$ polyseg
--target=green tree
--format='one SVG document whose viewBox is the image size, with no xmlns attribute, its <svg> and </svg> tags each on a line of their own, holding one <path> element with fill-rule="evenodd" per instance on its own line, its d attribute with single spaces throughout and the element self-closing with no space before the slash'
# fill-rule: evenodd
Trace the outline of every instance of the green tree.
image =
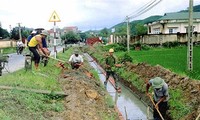
<svg viewBox="0 0 200 120">
<path fill-rule="evenodd" d="M 67 32 L 69 33 L 65 33 L 62 37 L 61 35 L 61 39 L 65 41 L 65 43 L 78 43 L 76 42 L 80 41 L 81 37 L 80 39 L 80 35 L 71 31 Z"/>
<path fill-rule="evenodd" d="M 106 28 L 102 29 L 100 32 L 100 36 L 104 37 L 108 37 L 109 33 L 109 30 Z"/>
<path fill-rule="evenodd" d="M 138 23 L 135 27 L 136 35 L 143 35 L 147 33 L 147 27 L 143 26 L 145 25 L 141 23 Z"/>
<path fill-rule="evenodd" d="M 80 37 L 82 42 L 85 42 L 83 41 L 87 39 L 87 34 L 85 33 L 79 33 Z"/>
<path fill-rule="evenodd" d="M 31 31 L 28 29 L 24 27 L 22 29 L 21 27 L 22 37 L 27 38 L 29 35 Z"/>
<path fill-rule="evenodd" d="M 123 25 L 123 26 L 116 28 L 115 34 L 118 35 L 126 35 L 127 34 L 127 30 L 126 25 Z"/>
<path fill-rule="evenodd" d="M 9 35 L 8 31 L 0 27 L 0 38 L 3 39 L 9 37 Z"/>
<path fill-rule="evenodd" d="M 18 40 L 19 38 L 19 31 L 18 27 L 16 27 L 12 29 L 11 34 L 11 39 L 13 39 Z"/>
</svg>

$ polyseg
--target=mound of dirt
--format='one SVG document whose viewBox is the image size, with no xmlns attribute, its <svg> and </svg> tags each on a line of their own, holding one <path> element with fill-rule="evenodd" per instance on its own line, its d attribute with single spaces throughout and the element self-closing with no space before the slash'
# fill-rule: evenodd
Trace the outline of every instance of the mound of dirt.
<svg viewBox="0 0 200 120">
<path fill-rule="evenodd" d="M 119 119 L 115 110 L 114 107 L 110 107 L 106 104 L 105 99 L 105 95 L 109 95 L 101 85 L 100 81 L 96 80 L 88 70 L 84 68 L 80 68 L 77 70 L 68 70 L 62 71 L 62 73 L 61 77 L 59 81 L 64 92 L 69 95 L 63 100 L 64 107 L 65 105 L 65 110 L 61 113 L 60 114 L 53 112 L 45 113 L 48 115 L 45 115 L 51 118 L 51 119 L 68 120 L 102 120 L 107 119 L 103 117 L 106 117 L 115 115 L 114 118 L 115 120 L 119 120 Z"/>
</svg>

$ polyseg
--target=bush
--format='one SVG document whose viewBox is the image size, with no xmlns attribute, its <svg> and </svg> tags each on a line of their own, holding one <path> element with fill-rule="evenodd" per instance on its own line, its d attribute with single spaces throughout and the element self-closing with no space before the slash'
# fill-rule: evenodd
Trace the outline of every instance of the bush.
<svg viewBox="0 0 200 120">
<path fill-rule="evenodd" d="M 150 45 L 142 44 L 142 48 L 140 49 L 144 50 L 148 50 L 152 47 L 148 46 Z"/>
<path fill-rule="evenodd" d="M 121 63 L 128 62 L 132 62 L 133 60 L 133 59 L 129 54 L 127 51 L 126 53 L 119 57 L 119 62 Z"/>
<path fill-rule="evenodd" d="M 134 44 L 131 46 L 131 50 L 132 49 L 136 50 L 136 47 L 139 47 L 140 50 L 149 50 L 151 47 L 149 45 L 140 43 L 141 42 L 138 42 Z"/>
<path fill-rule="evenodd" d="M 170 48 L 179 46 L 180 44 L 180 43 L 176 41 L 174 42 L 166 42 L 162 44 L 163 47 Z"/>
<path fill-rule="evenodd" d="M 107 51 L 109 51 L 110 48 L 113 48 L 115 52 L 124 51 L 128 50 L 127 49 L 123 44 L 110 44 L 112 45 L 107 45 L 104 50 Z"/>
</svg>

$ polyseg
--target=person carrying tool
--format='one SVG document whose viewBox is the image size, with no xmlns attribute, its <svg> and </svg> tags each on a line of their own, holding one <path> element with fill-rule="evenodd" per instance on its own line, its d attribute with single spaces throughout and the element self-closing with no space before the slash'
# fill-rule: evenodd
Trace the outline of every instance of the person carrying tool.
<svg viewBox="0 0 200 120">
<path fill-rule="evenodd" d="M 161 120 L 166 119 L 166 113 L 168 109 L 168 102 L 169 98 L 168 87 L 167 83 L 161 78 L 160 77 L 156 77 L 154 78 L 149 80 L 146 85 L 146 92 L 147 96 L 151 99 L 154 105 L 153 114 L 154 120 Z M 151 94 L 148 93 L 149 89 L 151 85 L 153 87 L 154 95 L 153 100 Z"/>
<path fill-rule="evenodd" d="M 42 43 L 42 39 L 47 38 L 45 37 L 49 34 L 45 31 L 41 31 L 43 32 L 39 34 L 34 36 L 34 38 L 33 36 L 28 44 L 29 50 L 33 53 L 35 66 L 35 69 L 38 70 L 40 59 L 40 54 L 42 54 L 44 56 L 48 56 L 49 54 L 48 52 L 43 49 Z"/>
<path fill-rule="evenodd" d="M 107 83 L 110 76 L 112 75 L 113 79 L 114 77 L 115 85 L 115 89 L 120 89 L 118 87 L 117 78 L 114 70 L 116 66 L 117 67 L 118 67 L 122 66 L 120 64 L 116 64 L 116 57 L 114 57 L 113 52 L 114 54 L 114 49 L 110 48 L 112 49 L 109 49 L 109 55 L 105 58 L 105 62 L 106 66 L 105 64 L 106 76 L 106 81 L 104 83 L 105 89 L 107 87 Z"/>
<path fill-rule="evenodd" d="M 80 55 L 78 50 L 76 50 L 75 49 L 74 54 L 71 55 L 69 61 L 71 65 L 72 69 L 78 69 L 82 64 L 83 66 L 83 59 L 82 55 Z"/>
</svg>

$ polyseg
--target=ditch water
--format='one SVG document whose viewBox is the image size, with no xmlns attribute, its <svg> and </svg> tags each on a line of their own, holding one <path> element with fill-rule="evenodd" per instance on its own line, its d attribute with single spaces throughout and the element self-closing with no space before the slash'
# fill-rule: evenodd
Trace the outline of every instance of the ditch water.
<svg viewBox="0 0 200 120">
<path fill-rule="evenodd" d="M 112 96 L 113 100 L 117 106 L 117 107 L 121 113 L 124 119 L 125 120 L 149 120 L 153 118 L 152 115 L 153 114 L 146 109 L 148 109 L 147 106 L 144 105 L 143 102 L 138 99 L 131 91 L 121 84 L 119 83 L 120 88 L 121 86 L 121 93 L 116 92 L 116 91 L 112 84 L 108 82 L 107 86 L 107 90 L 110 95 Z M 105 80 L 105 75 L 103 74 L 101 69 L 99 65 L 86 53 L 84 55 L 88 60 L 91 66 L 97 71 L 99 76 L 102 83 L 102 85 Z"/>
</svg>

